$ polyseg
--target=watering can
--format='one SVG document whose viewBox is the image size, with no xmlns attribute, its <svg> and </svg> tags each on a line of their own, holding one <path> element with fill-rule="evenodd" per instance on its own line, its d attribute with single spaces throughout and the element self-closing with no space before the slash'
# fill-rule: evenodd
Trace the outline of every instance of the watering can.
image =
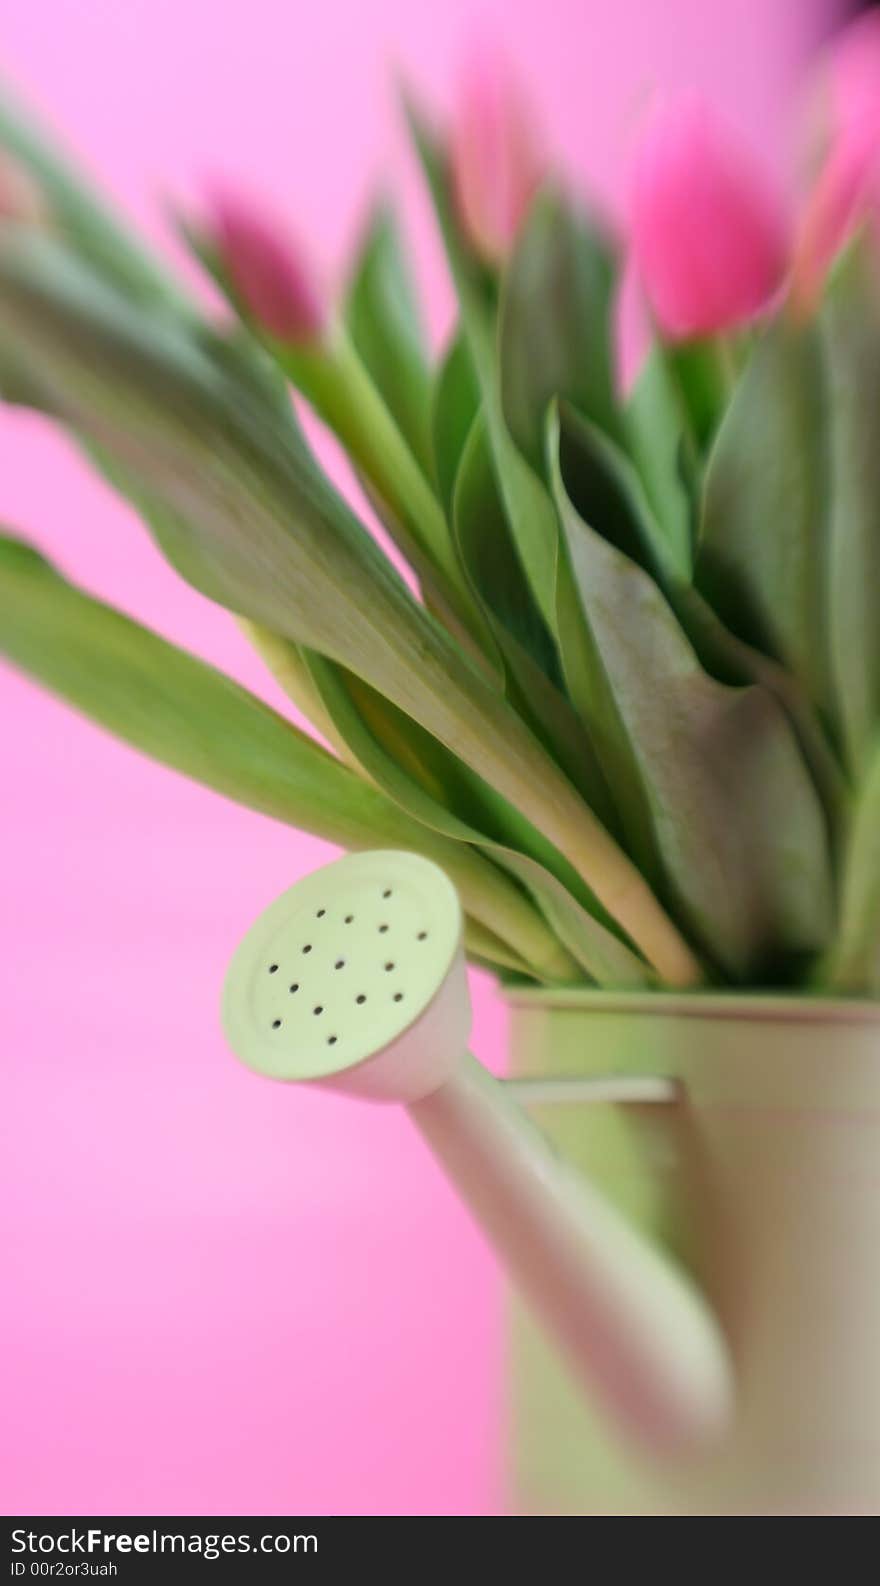
<svg viewBox="0 0 880 1586">
<path fill-rule="evenodd" d="M 400 1103 L 485 1232 L 511 1277 L 589 1392 L 603 1402 L 625 1434 L 650 1451 L 681 1456 L 721 1438 L 732 1412 L 732 1373 L 727 1343 L 706 1301 L 688 1277 L 555 1151 L 521 1106 L 522 1091 L 490 1075 L 468 1051 L 470 1012 L 463 948 L 463 917 L 457 893 L 441 869 L 412 852 L 374 852 L 349 855 L 306 877 L 279 898 L 256 921 L 235 954 L 223 990 L 223 1025 L 231 1047 L 244 1063 L 266 1077 L 319 1085 L 374 1101 Z M 599 1099 L 669 1100 L 669 1082 L 660 1079 L 610 1096 L 606 1085 Z"/>
</svg>

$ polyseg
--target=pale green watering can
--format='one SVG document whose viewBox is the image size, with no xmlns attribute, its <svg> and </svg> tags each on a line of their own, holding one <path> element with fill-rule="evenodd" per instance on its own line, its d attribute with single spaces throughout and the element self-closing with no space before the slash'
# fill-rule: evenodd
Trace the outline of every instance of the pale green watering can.
<svg viewBox="0 0 880 1586">
<path fill-rule="evenodd" d="M 849 1028 L 863 1033 L 838 1064 L 819 1033 L 826 1004 L 742 997 L 524 993 L 514 1014 L 516 1082 L 496 1081 L 467 1053 L 470 1019 L 458 896 L 441 869 L 412 853 L 378 852 L 347 856 L 292 887 L 259 918 L 235 954 L 224 990 L 223 1022 L 232 1048 L 250 1067 L 275 1079 L 316 1083 L 373 1100 L 401 1102 L 490 1239 L 542 1332 L 520 1344 L 519 1399 L 519 1507 L 555 1511 L 669 1513 L 874 1512 L 880 1466 L 880 1171 L 880 1067 L 875 1010 L 848 1004 Z M 590 1181 L 594 1163 L 572 1135 L 573 1118 L 608 1113 L 608 1105 L 652 1124 L 667 1146 L 657 1196 L 691 1208 L 692 1258 L 687 1265 L 664 1250 L 654 1218 L 634 1212 L 599 1160 L 611 1199 Z M 847 1173 L 869 1174 L 860 1194 L 840 1190 Z M 633 1038 L 633 1008 L 641 1010 L 641 1040 Z M 597 1438 L 593 1400 L 606 1415 Z M 527 1114 L 541 1107 L 545 1134 Z"/>
</svg>

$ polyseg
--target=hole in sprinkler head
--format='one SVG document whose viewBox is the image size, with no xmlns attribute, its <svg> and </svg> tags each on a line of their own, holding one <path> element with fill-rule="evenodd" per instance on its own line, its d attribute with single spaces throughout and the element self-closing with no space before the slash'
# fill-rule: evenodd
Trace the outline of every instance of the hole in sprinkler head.
<svg viewBox="0 0 880 1586">
<path fill-rule="evenodd" d="M 307 954 L 311 952 L 312 948 L 312 944 L 305 944 L 302 949 L 303 954 Z"/>
<path fill-rule="evenodd" d="M 365 994 L 360 994 L 356 997 L 356 1001 L 358 1005 L 365 1003 L 367 999 Z"/>
<path fill-rule="evenodd" d="M 279 965 L 276 963 L 272 963 L 269 967 L 268 973 L 273 974 L 278 971 Z"/>
<path fill-rule="evenodd" d="M 280 1027 L 282 1022 L 280 1019 L 275 1019 L 272 1024 L 272 1028 L 276 1029 Z"/>
<path fill-rule="evenodd" d="M 333 1046 L 337 1041 L 337 1035 L 332 1035 L 328 1037 L 327 1044 Z"/>
<path fill-rule="evenodd" d="M 344 922 L 347 925 L 353 922 L 355 916 L 351 915 L 351 914 L 345 917 Z"/>
<path fill-rule="evenodd" d="M 394 961 L 388 961 L 383 966 L 385 971 L 388 972 L 392 971 L 395 967 Z"/>
<path fill-rule="evenodd" d="M 338 970 L 345 966 L 345 962 L 344 958 L 341 958 L 336 961 L 334 965 L 334 969 Z"/>
<path fill-rule="evenodd" d="M 316 916 L 317 918 L 321 918 L 325 916 L 326 910 L 323 908 L 321 908 L 317 911 Z"/>
<path fill-rule="evenodd" d="M 298 992 L 299 988 L 299 983 L 292 983 L 289 987 L 290 994 L 294 994 Z"/>
<path fill-rule="evenodd" d="M 388 931 L 389 927 L 387 923 L 381 923 L 378 928 L 380 934 Z"/>
<path fill-rule="evenodd" d="M 400 1002 L 403 998 L 403 992 L 396 992 L 393 999 L 396 1002 Z"/>
<path fill-rule="evenodd" d="M 426 939 L 428 935 L 427 931 L 420 931 L 417 936 L 417 940 L 422 941 Z"/>
<path fill-rule="evenodd" d="M 324 1010 L 322 1005 L 318 1005 L 313 1008 L 313 1015 L 317 1016 L 322 1014 Z"/>
<path fill-rule="evenodd" d="M 392 894 L 392 889 L 388 888 L 383 891 L 382 896 L 385 899 L 389 898 Z"/>
</svg>

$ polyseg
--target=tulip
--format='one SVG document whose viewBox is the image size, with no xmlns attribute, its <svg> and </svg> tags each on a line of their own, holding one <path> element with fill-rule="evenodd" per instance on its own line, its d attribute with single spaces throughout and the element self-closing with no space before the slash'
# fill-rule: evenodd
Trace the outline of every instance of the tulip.
<svg viewBox="0 0 880 1586">
<path fill-rule="evenodd" d="M 763 173 L 701 103 L 688 101 L 658 112 L 647 130 L 636 160 L 632 202 L 633 248 L 646 293 L 660 327 L 674 340 L 704 336 L 728 330 L 755 317 L 768 303 L 782 283 L 787 268 L 787 230 L 782 208 Z"/>
<path fill-rule="evenodd" d="M 868 118 L 859 125 L 853 124 L 831 148 L 808 200 L 799 231 L 793 269 L 792 298 L 798 312 L 808 312 L 816 303 L 829 267 L 850 238 L 864 225 L 871 225 L 880 238 L 880 126 Z"/>
<path fill-rule="evenodd" d="M 497 56 L 486 52 L 473 56 L 461 78 L 458 105 L 453 124 L 450 150 L 454 196 L 462 227 L 472 247 L 486 262 L 497 266 L 507 257 L 544 169 L 528 107 Z"/>
<path fill-rule="evenodd" d="M 10 221 L 22 224 L 37 225 L 44 223 L 47 217 L 46 205 L 41 191 L 24 168 L 0 149 L 0 224 Z"/>
<path fill-rule="evenodd" d="M 823 152 L 817 176 L 806 202 L 795 251 L 792 297 L 798 311 L 809 312 L 820 295 L 823 282 L 832 261 L 858 229 L 870 223 L 880 233 L 880 16 L 870 15 L 859 19 L 837 38 L 826 55 L 820 79 L 823 87 L 820 129 Z"/>
<path fill-rule="evenodd" d="M 875 12 L 861 17 L 840 33 L 834 41 L 826 57 L 825 72 L 827 87 L 826 115 L 833 137 L 855 127 L 865 127 L 870 121 L 880 131 L 880 16 Z"/>
<path fill-rule="evenodd" d="M 257 325 L 279 341 L 293 345 L 309 345 L 320 341 L 325 328 L 325 317 L 322 303 L 301 254 L 271 221 L 244 199 L 225 191 L 214 195 L 210 214 L 209 231 L 220 260 L 241 303 Z"/>
</svg>

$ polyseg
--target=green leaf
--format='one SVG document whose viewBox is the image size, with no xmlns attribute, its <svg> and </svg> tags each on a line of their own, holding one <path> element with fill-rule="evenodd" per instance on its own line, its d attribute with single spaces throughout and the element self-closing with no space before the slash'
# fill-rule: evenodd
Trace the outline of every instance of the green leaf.
<svg viewBox="0 0 880 1586">
<path fill-rule="evenodd" d="M 597 697 L 609 717 L 613 707 L 623 756 L 625 737 L 651 819 L 652 837 L 663 870 L 667 894 L 689 930 L 728 975 L 740 982 L 798 967 L 798 958 L 821 949 L 828 940 L 832 917 L 831 873 L 824 816 L 791 730 L 772 695 L 757 686 L 735 689 L 719 684 L 705 673 L 661 592 L 646 572 L 584 522 L 567 495 L 559 462 L 558 431 L 551 430 L 550 445 L 556 495 L 565 529 L 576 587 L 593 642 Z"/>
<path fill-rule="evenodd" d="M 432 469 L 431 410 L 431 378 L 422 337 L 414 292 L 394 214 L 384 201 L 375 208 L 356 259 L 346 299 L 345 316 L 352 341 L 417 461 L 428 475 Z"/>
<path fill-rule="evenodd" d="M 497 295 L 497 271 L 482 262 L 471 246 L 460 225 L 457 207 L 453 200 L 449 161 L 446 151 L 414 98 L 404 89 L 401 102 L 409 136 L 426 185 L 455 287 L 461 299 L 463 287 L 487 303 L 494 302 Z"/>
<path fill-rule="evenodd" d="M 451 613 L 458 636 L 467 633 L 479 648 L 483 636 L 478 613 L 473 609 L 462 573 L 457 561 L 442 507 L 425 472 L 414 456 L 345 330 L 337 325 L 323 344 L 313 348 L 276 348 L 279 363 L 298 390 L 341 441 L 380 518 L 424 586 L 435 589 L 445 609 Z"/>
<path fill-rule="evenodd" d="M 666 349 L 655 342 L 650 349 L 625 405 L 624 416 L 627 445 L 642 481 L 646 495 L 666 539 L 672 561 L 686 579 L 691 575 L 693 556 L 693 521 L 697 466 L 695 446 L 683 408 L 677 383 L 670 374 Z"/>
<path fill-rule="evenodd" d="M 0 534 L 0 650 L 15 665 L 113 733 L 159 761 L 245 805 L 346 846 L 360 846 L 392 838 L 400 812 L 288 722 L 226 676 L 71 584 L 33 547 L 12 535 Z M 400 834 L 412 842 L 413 828 Z"/>
<path fill-rule="evenodd" d="M 430 378 L 426 371 L 418 449 L 413 449 L 399 413 L 405 403 L 411 428 L 414 415 L 414 359 L 422 357 L 406 302 L 393 307 L 390 235 L 387 228 L 380 228 L 351 287 L 348 322 L 329 325 L 320 340 L 299 345 L 278 341 L 254 321 L 210 240 L 179 216 L 175 222 L 182 240 L 211 277 L 241 320 L 241 343 L 263 353 L 287 389 L 288 379 L 340 441 L 369 502 L 417 577 L 427 604 L 464 645 L 479 658 L 485 635 L 458 566 L 441 506 L 431 486 Z M 408 335 L 409 352 L 401 344 Z M 395 312 L 395 324 L 385 323 Z"/>
<path fill-rule="evenodd" d="M 731 632 L 677 564 L 632 462 L 608 439 L 568 409 L 559 413 L 563 478 L 573 504 L 590 525 L 649 572 L 663 592 L 703 666 L 716 680 L 736 685 L 756 683 L 776 697 L 790 721 L 821 798 L 831 829 L 836 831 L 844 816 L 847 792 L 842 773 L 818 715 L 801 682 L 783 666 Z M 585 646 L 573 628 L 565 648 L 567 678 L 574 698 L 581 698 Z M 637 801 L 630 814 L 637 828 L 640 820 Z M 637 847 L 648 873 L 653 875 L 648 857 Z M 574 597 L 569 593 L 560 595 L 560 608 Z"/>
<path fill-rule="evenodd" d="M 872 244 L 857 248 L 833 278 L 822 317 L 829 374 L 828 408 L 830 436 L 830 563 L 829 586 L 831 662 L 837 709 L 851 770 L 857 774 L 866 770 L 880 721 L 880 627 L 877 592 L 880 587 L 880 450 L 877 415 L 880 410 L 880 305 L 876 283 L 876 260 Z"/>
<path fill-rule="evenodd" d="M 461 308 L 461 330 L 471 358 L 486 419 L 496 473 L 518 556 L 540 611 L 551 634 L 556 630 L 556 568 L 558 533 L 555 510 L 543 484 L 519 450 L 509 432 L 503 410 L 496 345 L 496 305 L 494 285 L 465 246 L 456 223 L 445 155 L 414 106 L 406 107 L 411 134 L 429 191 Z"/>
<path fill-rule="evenodd" d="M 817 978 L 822 987 L 834 987 L 850 993 L 876 996 L 880 991 L 880 749 L 876 742 L 857 796 L 844 864 L 840 920 L 837 938 L 823 971 Z"/>
<path fill-rule="evenodd" d="M 547 958 L 559 947 L 518 889 L 468 846 L 450 840 L 406 815 L 397 805 L 231 679 L 70 584 L 33 548 L 17 538 L 0 534 L 0 654 L 102 726 L 155 759 L 253 809 L 350 849 L 388 845 L 422 852 L 442 865 L 460 890 L 466 910 L 503 945 L 509 922 L 515 939 L 539 941 Z M 514 953 L 517 968 L 525 961 Z"/>
<path fill-rule="evenodd" d="M 650 506 L 643 484 L 633 463 L 616 443 L 567 404 L 560 404 L 557 409 L 561 443 L 566 458 L 564 470 L 567 491 L 576 509 L 602 537 L 641 565 L 665 586 L 680 580 L 681 571 L 656 516 Z"/>
<path fill-rule="evenodd" d="M 464 935 L 466 953 L 469 961 L 476 967 L 482 968 L 496 975 L 504 974 L 506 979 L 511 973 L 521 978 L 534 979 L 534 972 L 509 946 L 477 922 L 466 917 Z"/>
<path fill-rule="evenodd" d="M 365 772 L 409 814 L 452 839 L 473 844 L 522 883 L 540 907 L 561 942 L 594 980 L 603 985 L 647 984 L 652 978 L 648 967 L 576 900 L 577 876 L 567 876 L 568 888 L 537 860 L 487 834 L 496 817 L 490 789 L 476 787 L 451 765 L 449 758 L 379 696 L 319 656 L 309 656 L 309 666 L 323 705 Z M 557 978 L 565 966 L 557 964 L 558 944 L 554 944 L 554 957 L 548 964 L 541 955 L 541 944 L 532 940 L 514 943 L 546 979 Z M 451 805 L 464 801 L 473 820 L 463 819 Z M 509 928 L 505 939 L 513 940 Z"/>
<path fill-rule="evenodd" d="M 454 489 L 462 454 L 480 405 L 480 396 L 471 358 L 465 339 L 458 333 L 452 341 L 439 368 L 433 389 L 432 423 L 434 474 L 447 517 L 451 521 Z"/>
<path fill-rule="evenodd" d="M 594 220 L 576 209 L 560 191 L 550 187 L 537 194 L 519 236 L 503 280 L 499 329 L 500 380 L 504 415 L 512 438 L 538 475 L 543 472 L 546 413 L 553 399 L 563 399 L 601 429 L 618 438 L 622 429 L 615 395 L 612 316 L 616 279 L 616 257 L 611 244 Z"/>
<path fill-rule="evenodd" d="M 463 571 L 458 566 L 452 536 L 447 538 L 447 552 L 451 563 L 455 561 L 455 582 L 444 576 L 433 559 L 413 537 L 406 524 L 373 485 L 360 471 L 356 476 L 365 499 L 416 577 L 423 604 L 491 681 L 494 686 L 501 686 L 502 668 L 489 628 L 469 587 Z"/>
<path fill-rule="evenodd" d="M 48 140 L 14 99 L 8 87 L 0 85 L 0 148 L 12 155 L 33 178 L 47 199 L 54 232 L 63 238 L 69 247 L 126 296 L 160 310 L 192 319 L 193 312 L 182 293 L 150 255 L 121 228 L 103 201 L 91 190 L 89 184 L 58 155 Z"/>
<path fill-rule="evenodd" d="M 539 611 L 517 555 L 498 488 L 485 414 L 478 413 L 462 452 L 453 498 L 453 521 L 455 537 L 462 563 L 500 644 L 510 635 L 535 661 L 549 678 L 560 677 L 555 644 Z"/>
<path fill-rule="evenodd" d="M 45 239 L 13 237 L 0 248 L 0 349 L 26 361 L 29 377 L 42 393 L 42 405 L 87 441 L 100 446 L 162 512 L 150 520 L 168 558 L 195 587 L 237 613 L 334 659 L 363 678 L 464 760 L 552 845 L 560 871 L 572 866 L 663 974 L 682 982 L 699 972 L 678 933 L 644 882 L 528 728 L 436 622 L 414 601 L 377 546 L 318 469 L 293 423 L 223 369 L 178 328 L 139 312 L 80 271 Z"/>
<path fill-rule="evenodd" d="M 315 688 L 302 649 L 291 641 L 256 623 L 240 618 L 239 626 L 277 683 L 302 714 L 306 717 L 342 760 L 352 763 L 345 743 L 336 732 Z"/>
<path fill-rule="evenodd" d="M 825 386 L 821 347 L 814 327 L 797 327 L 780 320 L 768 329 L 757 344 L 738 383 L 711 450 L 706 471 L 695 584 L 728 627 L 748 643 L 784 663 L 802 682 L 822 709 L 830 704 L 827 629 L 827 511 L 828 483 Z"/>
<path fill-rule="evenodd" d="M 561 689 L 555 647 L 540 616 L 519 563 L 499 495 L 484 418 L 477 417 L 461 460 L 454 502 L 454 523 L 460 555 L 492 628 L 506 667 L 508 696 L 610 831 L 616 831 L 617 815 L 585 727 Z"/>
</svg>

